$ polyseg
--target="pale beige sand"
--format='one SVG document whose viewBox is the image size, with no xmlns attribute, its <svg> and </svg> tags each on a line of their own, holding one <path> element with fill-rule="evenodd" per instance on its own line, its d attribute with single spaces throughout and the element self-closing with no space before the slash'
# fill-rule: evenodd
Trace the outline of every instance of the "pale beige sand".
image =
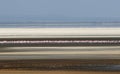
<svg viewBox="0 0 120 74">
<path fill-rule="evenodd" d="M 70 38 L 75 37 L 84 37 L 88 36 L 93 37 L 101 37 L 99 36 L 103 37 L 107 37 L 105 36 L 112 37 L 116 37 L 118 36 L 119 38 L 120 34 L 120 28 L 0 28 L 0 38 L 20 38 L 18 37 L 23 38 L 37 38 L 44 37 L 49 38 L 54 37 L 52 38 L 60 37 L 64 37 L 62 38 L 67 37 L 72 37 Z"/>
</svg>

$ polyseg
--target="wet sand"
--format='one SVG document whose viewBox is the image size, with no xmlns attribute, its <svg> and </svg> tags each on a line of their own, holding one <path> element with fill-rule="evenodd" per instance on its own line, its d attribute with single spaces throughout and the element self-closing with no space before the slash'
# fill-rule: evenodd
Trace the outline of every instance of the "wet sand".
<svg viewBox="0 0 120 74">
<path fill-rule="evenodd" d="M 11 70 L 13 71 L 7 70 L 2 70 L 1 69 L 0 74 L 120 74 L 120 72 L 103 72 L 89 71 L 21 71 Z"/>
<path fill-rule="evenodd" d="M 0 63 L 0 70 L 22 70 L 37 71 L 59 71 L 57 70 L 63 71 L 61 70 L 66 71 L 72 71 L 70 70 L 75 71 L 120 71 L 120 60 L 111 60 L 113 59 L 109 60 L 111 59 L 107 60 L 64 60 L 60 59 L 62 60 L 1 60 Z"/>
</svg>

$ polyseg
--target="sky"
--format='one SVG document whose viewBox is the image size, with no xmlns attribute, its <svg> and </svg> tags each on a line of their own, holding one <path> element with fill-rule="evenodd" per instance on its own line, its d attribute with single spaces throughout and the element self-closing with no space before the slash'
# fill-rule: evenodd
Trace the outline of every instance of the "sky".
<svg viewBox="0 0 120 74">
<path fill-rule="evenodd" d="M 96 17 L 100 17 L 109 18 L 115 17 L 119 18 L 120 16 L 120 8 L 119 10 L 120 4 L 120 0 L 0 0 L 0 20 L 4 20 L 7 19 L 11 20 L 11 17 L 14 21 L 16 17 L 17 18 L 23 19 L 34 18 L 79 18 L 94 17 L 92 18 Z"/>
</svg>

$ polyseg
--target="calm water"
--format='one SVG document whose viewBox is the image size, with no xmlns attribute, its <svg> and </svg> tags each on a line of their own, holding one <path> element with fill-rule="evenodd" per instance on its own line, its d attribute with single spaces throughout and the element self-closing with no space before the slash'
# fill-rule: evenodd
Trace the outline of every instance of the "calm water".
<svg viewBox="0 0 120 74">
<path fill-rule="evenodd" d="M 96 28 L 99 27 L 105 28 L 103 27 L 110 28 L 114 28 L 112 27 L 116 28 L 120 27 L 120 22 L 35 22 L 25 23 L 21 22 L 23 23 L 20 22 L 18 23 L 0 23 L 0 28 L 81 28 L 79 27 L 83 28 L 86 27 L 84 28 L 94 27 Z"/>
<path fill-rule="evenodd" d="M 114 27 L 118 28 L 116 27 L 120 27 L 120 18 L 106 18 L 100 17 L 102 18 L 98 17 L 100 18 L 91 18 L 93 17 L 89 18 L 39 18 L 41 17 L 35 18 L 37 17 L 32 18 L 28 17 L 29 18 L 24 17 L 20 18 L 14 17 L 16 18 L 0 18 L 0 28 L 70 28 L 74 27 L 72 28 L 88 27 L 108 27 L 106 28 L 111 27 L 113 28 Z"/>
</svg>

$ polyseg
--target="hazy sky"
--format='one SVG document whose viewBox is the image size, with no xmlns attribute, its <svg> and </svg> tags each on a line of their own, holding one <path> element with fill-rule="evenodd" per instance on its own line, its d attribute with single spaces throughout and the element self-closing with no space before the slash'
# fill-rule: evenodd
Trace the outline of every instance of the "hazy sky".
<svg viewBox="0 0 120 74">
<path fill-rule="evenodd" d="M 0 18 L 4 18 L 21 17 L 50 17 L 48 18 L 53 17 L 57 18 L 72 17 L 120 17 L 120 0 L 0 0 Z"/>
</svg>

